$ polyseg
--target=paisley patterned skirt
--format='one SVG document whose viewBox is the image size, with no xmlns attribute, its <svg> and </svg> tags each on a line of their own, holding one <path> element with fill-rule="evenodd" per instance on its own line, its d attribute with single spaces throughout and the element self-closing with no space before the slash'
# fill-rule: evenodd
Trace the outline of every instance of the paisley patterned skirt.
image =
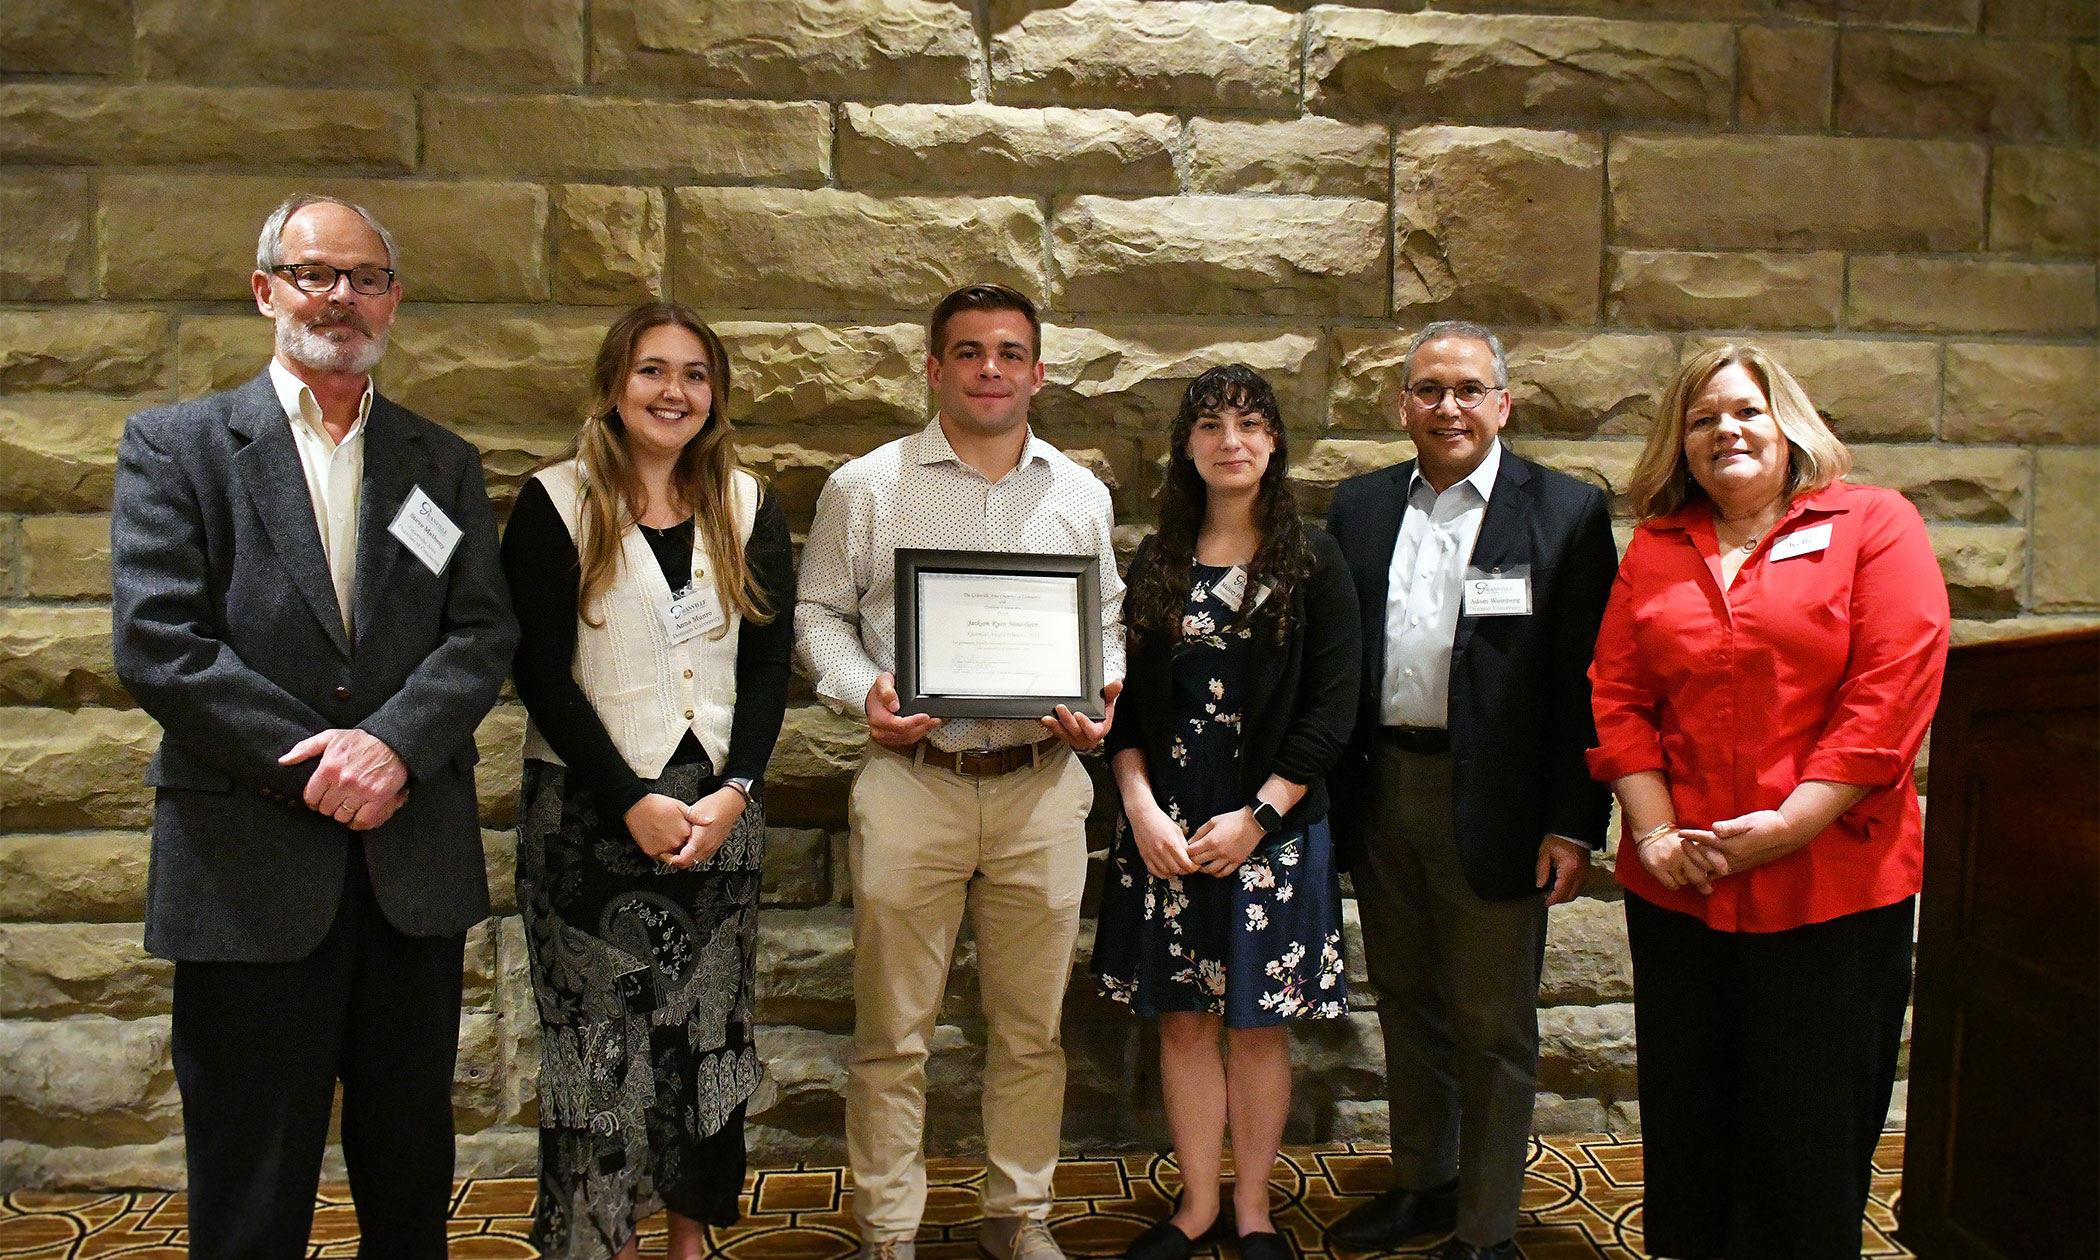
<svg viewBox="0 0 2100 1260">
<path fill-rule="evenodd" d="M 593 794 L 556 765 L 528 759 L 523 772 L 516 881 L 541 1029 L 539 1092 L 541 1156 L 533 1242 L 554 1260 L 602 1260 L 626 1245 L 640 1221 L 666 1207 L 693 1220 L 734 1224 L 745 1167 L 742 1112 L 762 1073 L 752 1041 L 756 932 L 764 837 L 763 807 L 754 799 L 716 855 L 685 871 L 665 866 L 641 853 L 617 815 L 603 816 Z M 704 761 L 668 766 L 651 789 L 690 803 L 718 784 Z"/>
</svg>

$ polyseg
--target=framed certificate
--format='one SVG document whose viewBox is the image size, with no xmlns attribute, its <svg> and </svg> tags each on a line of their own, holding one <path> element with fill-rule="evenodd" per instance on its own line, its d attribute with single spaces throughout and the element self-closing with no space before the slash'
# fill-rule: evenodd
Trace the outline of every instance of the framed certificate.
<svg viewBox="0 0 2100 1260">
<path fill-rule="evenodd" d="M 895 552 L 895 600 L 898 662 L 895 673 L 902 713 L 940 716 L 1035 719 L 1050 715 L 1058 704 L 1097 720 L 1104 716 L 1101 611 L 1098 556 L 900 549 Z"/>
</svg>

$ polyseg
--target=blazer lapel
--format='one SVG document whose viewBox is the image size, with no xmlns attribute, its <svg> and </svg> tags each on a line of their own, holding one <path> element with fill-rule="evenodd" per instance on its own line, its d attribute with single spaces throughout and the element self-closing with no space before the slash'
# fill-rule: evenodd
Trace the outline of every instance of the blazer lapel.
<svg viewBox="0 0 2100 1260">
<path fill-rule="evenodd" d="M 375 625 L 388 581 L 406 548 L 388 531 L 395 517 L 415 487 L 423 466 L 420 436 L 395 405 L 375 393 L 365 429 L 364 471 L 359 517 L 353 627 L 361 641 L 367 627 Z"/>
<path fill-rule="evenodd" d="M 1389 492 L 1373 497 L 1376 511 L 1366 522 L 1365 576 L 1370 580 L 1359 585 L 1360 602 L 1365 611 L 1364 633 L 1369 649 L 1364 687 L 1373 701 L 1382 685 L 1386 656 L 1385 620 L 1390 594 L 1390 576 L 1392 557 L 1407 506 L 1407 494 L 1416 464 L 1411 459 L 1388 469 Z"/>
<path fill-rule="evenodd" d="M 1531 501 L 1529 465 L 1505 446 L 1491 495 L 1467 567 L 1489 569 L 1530 562 L 1532 557 L 1526 544 L 1529 534 L 1527 522 Z M 1454 640 L 1454 652 L 1464 649 L 1478 623 L 1478 618 L 1461 614 Z"/>
<path fill-rule="evenodd" d="M 247 440 L 233 458 L 236 474 L 287 574 L 337 649 L 348 657 L 350 646 L 314 514 L 313 501 L 289 422 L 266 370 L 237 393 L 228 421 L 230 428 Z"/>
</svg>

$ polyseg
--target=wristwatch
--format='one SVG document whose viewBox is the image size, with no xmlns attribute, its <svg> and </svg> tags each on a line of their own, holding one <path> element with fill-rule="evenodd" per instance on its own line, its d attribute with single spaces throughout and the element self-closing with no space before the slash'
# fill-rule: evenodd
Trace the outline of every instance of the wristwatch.
<svg viewBox="0 0 2100 1260">
<path fill-rule="evenodd" d="M 1253 817 L 1265 836 L 1275 833 L 1281 826 L 1283 817 L 1273 804 L 1258 798 L 1251 807 Z"/>
<path fill-rule="evenodd" d="M 735 789 L 742 795 L 747 803 L 751 800 L 754 780 L 748 777 L 737 776 L 726 778 L 723 782 L 723 786 Z"/>
</svg>

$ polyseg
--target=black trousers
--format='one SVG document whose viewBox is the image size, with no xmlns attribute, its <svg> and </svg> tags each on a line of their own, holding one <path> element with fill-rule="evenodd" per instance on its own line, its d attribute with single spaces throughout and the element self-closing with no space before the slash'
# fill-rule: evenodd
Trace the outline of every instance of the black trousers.
<svg viewBox="0 0 2100 1260">
<path fill-rule="evenodd" d="M 1888 1112 L 1910 982 L 1915 899 L 1777 933 L 1728 933 L 1628 894 L 1626 914 L 1634 967 L 1638 1070 L 1645 1163 L 1644 1230 L 1649 1255 L 1692 1260 L 1858 1260 L 1874 1150 Z"/>
<path fill-rule="evenodd" d="M 177 962 L 173 995 L 173 1059 L 182 1099 L 188 1170 L 191 1255 L 212 1260 L 289 1260 L 307 1255 L 317 1185 L 337 1081 L 343 1089 L 341 1137 L 361 1235 L 359 1257 L 413 1260 L 444 1258 L 454 1152 L 451 1092 L 461 1001 L 464 934 L 433 938 L 408 937 L 391 927 L 374 899 L 361 845 L 353 844 L 341 903 L 329 933 L 309 957 L 288 963 Z"/>
</svg>

